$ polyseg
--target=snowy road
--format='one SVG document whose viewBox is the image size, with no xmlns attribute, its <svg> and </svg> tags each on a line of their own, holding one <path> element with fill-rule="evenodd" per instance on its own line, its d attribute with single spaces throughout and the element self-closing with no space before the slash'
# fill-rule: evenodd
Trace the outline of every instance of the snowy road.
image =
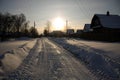
<svg viewBox="0 0 120 80">
<path fill-rule="evenodd" d="M 9 74 L 8 75 L 8 79 L 11 80 L 42 80 L 94 80 L 89 72 L 86 68 L 86 67 L 81 64 L 79 60 L 75 58 L 72 54 L 60 47 L 55 44 L 46 38 L 42 38 L 37 40 L 36 44 L 30 52 L 29 54 L 23 62 L 19 67 L 18 69 L 17 69 L 13 72 Z"/>
<path fill-rule="evenodd" d="M 48 38 L 50 39 L 56 42 L 56 43 L 60 45 L 64 48 L 69 51 L 79 59 L 85 63 L 85 64 L 88 68 L 95 76 L 101 80 L 120 80 L 120 75 L 119 77 L 120 69 L 120 65 L 119 60 L 120 62 L 120 57 L 119 53 L 116 53 L 117 51 L 119 52 L 119 43 L 108 43 L 102 42 L 104 43 L 100 42 L 91 42 L 83 40 L 79 40 L 67 38 Z M 102 47 L 99 47 L 101 46 L 97 44 L 101 44 Z M 109 53 L 105 51 L 108 50 L 109 50 Z M 106 48 L 111 48 L 109 49 Z M 110 55 L 111 52 L 111 57 Z M 112 53 L 113 51 L 114 53 Z M 107 47 L 108 46 L 110 47 Z M 115 49 L 116 48 L 118 49 Z"/>
</svg>

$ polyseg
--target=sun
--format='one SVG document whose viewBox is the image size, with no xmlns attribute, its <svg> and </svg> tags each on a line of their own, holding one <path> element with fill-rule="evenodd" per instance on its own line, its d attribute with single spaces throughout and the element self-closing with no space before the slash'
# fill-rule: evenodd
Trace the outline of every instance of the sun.
<svg viewBox="0 0 120 80">
<path fill-rule="evenodd" d="M 65 23 L 63 19 L 59 17 L 58 17 L 54 19 L 52 25 L 53 23 L 53 30 L 64 30 Z"/>
</svg>

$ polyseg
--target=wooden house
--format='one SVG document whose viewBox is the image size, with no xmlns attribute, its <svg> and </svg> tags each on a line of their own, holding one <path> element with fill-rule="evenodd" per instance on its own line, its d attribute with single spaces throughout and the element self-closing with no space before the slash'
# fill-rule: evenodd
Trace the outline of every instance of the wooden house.
<svg viewBox="0 0 120 80">
<path fill-rule="evenodd" d="M 93 29 L 93 32 L 104 33 L 113 33 L 111 34 L 118 33 L 116 34 L 120 33 L 120 16 L 118 15 L 113 15 L 108 12 L 106 13 L 108 14 L 95 14 L 92 19 L 90 28 Z"/>
</svg>

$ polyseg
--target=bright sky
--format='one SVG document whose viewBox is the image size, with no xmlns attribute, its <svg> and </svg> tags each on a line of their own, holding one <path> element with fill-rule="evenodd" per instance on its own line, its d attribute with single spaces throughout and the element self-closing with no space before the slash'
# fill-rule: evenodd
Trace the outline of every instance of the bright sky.
<svg viewBox="0 0 120 80">
<path fill-rule="evenodd" d="M 35 20 L 36 24 L 36 25 L 38 29 L 42 32 L 43 28 L 46 27 L 46 23 L 49 19 L 51 21 L 56 18 L 59 17 L 63 18 L 64 20 L 68 20 L 68 24 L 71 28 L 75 28 L 75 29 L 79 28 L 83 28 L 84 24 L 86 23 L 90 23 L 92 18 L 94 14 L 98 13 L 100 14 L 104 14 L 108 11 L 110 11 L 111 14 L 116 14 L 120 15 L 120 5 L 119 7 L 120 0 L 0 0 L 0 12 L 9 12 L 13 14 L 17 14 L 24 13 L 26 16 L 28 21 L 29 19 L 31 23 L 31 25 L 33 25 Z"/>
</svg>

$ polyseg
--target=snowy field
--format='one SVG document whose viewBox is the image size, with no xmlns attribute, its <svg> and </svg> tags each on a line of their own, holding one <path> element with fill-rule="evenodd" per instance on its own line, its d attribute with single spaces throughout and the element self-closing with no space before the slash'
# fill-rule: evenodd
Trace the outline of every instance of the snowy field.
<svg viewBox="0 0 120 80">
<path fill-rule="evenodd" d="M 60 45 L 64 48 L 72 53 L 78 58 L 87 66 L 90 71 L 98 77 L 102 77 L 100 78 L 108 77 L 104 80 L 108 79 L 106 80 L 118 80 L 119 75 L 120 71 L 120 55 L 119 51 L 120 53 L 119 46 L 120 48 L 120 43 L 110 43 L 106 42 L 88 41 L 78 39 L 62 38 L 49 38 L 54 41 Z"/>
<path fill-rule="evenodd" d="M 92 48 L 91 49 L 99 50 L 100 52 L 100 54 L 106 55 L 113 59 L 118 60 L 116 61 L 120 62 L 120 43 L 113 42 L 115 43 L 106 42 L 92 41 L 83 40 L 77 39 L 69 39 L 68 38 L 67 43 L 81 47 L 82 46 L 83 46 L 88 49 Z"/>
<path fill-rule="evenodd" d="M 0 54 L 4 54 L 6 52 L 16 48 L 20 47 L 24 45 L 33 39 L 27 38 L 22 37 L 24 38 L 19 38 L 15 40 L 8 41 L 2 42 L 0 42 Z"/>
</svg>

